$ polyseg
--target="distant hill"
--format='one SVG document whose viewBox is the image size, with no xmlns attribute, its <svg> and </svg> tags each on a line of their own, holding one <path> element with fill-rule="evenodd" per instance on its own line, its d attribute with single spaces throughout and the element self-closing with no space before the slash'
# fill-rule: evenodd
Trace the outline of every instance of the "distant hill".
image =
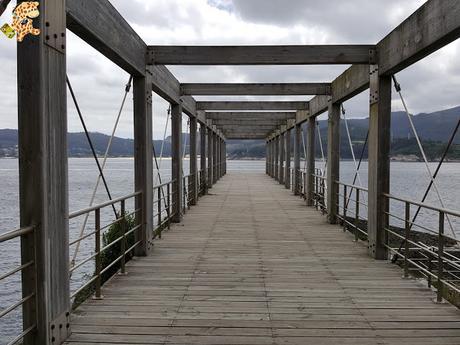
<svg viewBox="0 0 460 345">
<path fill-rule="evenodd" d="M 423 113 L 413 117 L 414 124 L 423 142 L 424 147 L 430 159 L 435 159 L 439 157 L 457 122 L 460 118 L 460 106 L 450 109 L 429 113 Z M 402 155 L 406 156 L 411 155 L 420 156 L 419 151 L 408 120 L 406 114 L 402 112 L 393 112 L 391 129 L 392 139 L 392 156 Z M 265 154 L 265 142 L 261 140 L 229 140 L 226 147 L 230 158 L 263 158 Z M 348 121 L 356 157 L 361 152 L 368 128 L 368 118 L 361 119 L 351 119 Z M 0 157 L 17 157 L 17 129 L 0 129 Z M 68 133 L 68 143 L 69 157 L 90 157 L 91 152 L 84 133 Z M 110 155 L 116 157 L 122 157 L 133 156 L 134 139 L 115 137 L 112 144 Z M 108 135 L 94 132 L 90 134 L 98 155 L 103 155 L 109 139 Z M 341 128 L 341 157 L 345 159 L 351 158 L 351 153 L 343 122 Z M 327 150 L 327 120 L 321 120 L 319 124 L 324 150 Z M 454 159 L 460 159 L 460 133 L 455 138 L 455 144 L 449 158 Z M 167 157 L 171 155 L 171 137 L 166 137 L 163 148 L 163 156 Z M 160 154 L 162 140 L 154 140 L 153 143 L 156 154 Z M 183 133 L 183 141 L 189 143 L 188 134 Z M 320 156 L 320 148 L 317 142 L 315 155 Z M 186 144 L 186 153 L 190 152 Z M 367 158 L 367 151 L 363 156 Z"/>
</svg>

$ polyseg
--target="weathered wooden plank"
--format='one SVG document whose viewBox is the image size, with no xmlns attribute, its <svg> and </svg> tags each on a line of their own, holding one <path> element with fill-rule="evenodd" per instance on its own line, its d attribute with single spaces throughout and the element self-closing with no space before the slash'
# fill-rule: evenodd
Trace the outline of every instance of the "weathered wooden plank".
<svg viewBox="0 0 460 345">
<path fill-rule="evenodd" d="M 134 167 L 135 191 L 141 191 L 142 195 L 136 197 L 136 209 L 142 209 L 143 213 L 136 213 L 136 223 L 142 225 L 140 231 L 135 231 L 136 242 L 141 241 L 135 250 L 136 255 L 141 256 L 147 255 L 151 249 L 151 241 L 153 225 L 153 164 L 152 160 L 153 154 L 153 147 L 151 144 L 153 138 L 152 129 L 153 117 L 152 108 L 152 86 L 149 74 L 145 76 L 135 77 L 133 83 L 134 117 Z"/>
<path fill-rule="evenodd" d="M 308 102 L 296 101 L 210 101 L 208 102 L 197 102 L 197 110 L 214 111 L 212 110 L 233 111 L 241 110 L 244 111 L 248 111 L 252 110 L 259 111 L 271 111 L 269 110 L 285 111 L 292 110 L 290 111 L 304 110 L 308 110 L 309 107 Z"/>
<path fill-rule="evenodd" d="M 424 4 L 376 45 L 378 49 L 378 55 L 379 73 L 385 75 L 390 75 L 398 72 L 439 49 L 460 37 L 460 3 L 455 0 L 430 0 Z"/>
<path fill-rule="evenodd" d="M 105 56 L 129 73 L 134 75 L 141 76 L 145 75 L 145 57 L 147 46 L 139 36 L 113 6 L 108 0 L 88 0 L 84 1 L 74 0 L 66 0 L 67 20 L 67 28 Z"/>
<path fill-rule="evenodd" d="M 22 271 L 22 298 L 31 298 L 22 305 L 24 330 L 36 324 L 36 330 L 24 339 L 24 344 L 51 344 L 52 335 L 61 342 L 70 330 L 64 329 L 61 336 L 51 329 L 51 325 L 60 322 L 66 322 L 66 313 L 70 311 L 69 262 L 68 190 L 67 147 L 67 107 L 66 100 L 65 7 L 61 1 L 53 0 L 41 0 L 40 5 L 41 15 L 34 20 L 34 26 L 40 29 L 43 34 L 39 36 L 27 36 L 22 43 L 17 45 L 17 53 L 19 157 L 19 193 L 20 223 L 21 227 L 34 226 L 34 232 L 21 238 L 21 264 L 34 263 Z M 45 36 L 57 34 L 61 45 L 56 49 L 46 43 Z M 49 18 L 53 18 L 52 25 L 45 25 Z"/>
<path fill-rule="evenodd" d="M 190 344 L 363 344 L 385 343 L 428 344 L 456 344 L 460 338 L 459 330 L 460 314 L 453 306 L 432 303 L 433 292 L 413 280 L 403 280 L 398 267 L 369 258 L 366 243 L 355 243 L 351 234 L 337 231 L 337 227 L 326 223 L 323 216 L 312 208 L 306 208 L 303 200 L 292 197 L 290 192 L 261 173 L 239 173 L 231 172 L 214 185 L 212 194 L 200 198 L 200 206 L 191 209 L 180 224 L 163 233 L 163 239 L 157 242 L 151 256 L 128 262 L 128 276 L 118 276 L 104 286 L 104 301 L 90 300 L 81 306 L 72 317 L 73 332 L 68 344 L 112 343 L 125 344 L 161 343 Z"/>
<path fill-rule="evenodd" d="M 228 95 L 312 95 L 329 95 L 331 92 L 330 83 L 183 83 L 181 86 L 181 91 L 182 95 L 203 95 L 207 96 Z"/>
<path fill-rule="evenodd" d="M 147 50 L 147 61 L 151 64 L 176 65 L 292 65 L 323 64 L 369 64 L 370 52 L 375 50 L 375 45 L 299 45 L 277 46 L 265 46 L 259 45 L 257 46 L 149 46 Z"/>
</svg>

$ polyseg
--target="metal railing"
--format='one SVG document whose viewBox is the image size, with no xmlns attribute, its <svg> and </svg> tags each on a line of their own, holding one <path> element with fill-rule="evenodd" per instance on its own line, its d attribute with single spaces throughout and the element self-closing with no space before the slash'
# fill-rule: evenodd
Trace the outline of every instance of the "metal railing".
<svg viewBox="0 0 460 345">
<path fill-rule="evenodd" d="M 335 182 L 338 186 L 338 201 L 336 205 L 338 210 L 337 217 L 344 229 L 344 231 L 348 230 L 354 233 L 356 242 L 358 239 L 367 240 L 367 219 L 361 216 L 361 211 L 363 208 L 367 208 L 367 197 L 368 189 L 354 185 L 337 181 Z"/>
<path fill-rule="evenodd" d="M 136 192 L 125 196 L 69 214 L 69 220 L 88 214 L 94 213 L 94 230 L 81 236 L 69 243 L 70 247 L 71 246 L 93 237 L 94 241 L 94 253 L 70 267 L 70 275 L 89 262 L 94 261 L 94 275 L 70 295 L 72 300 L 81 293 L 87 289 L 94 290 L 95 298 L 102 298 L 101 288 L 104 282 L 102 277 L 110 271 L 118 268 L 115 265 L 119 264 L 120 273 L 125 273 L 125 263 L 132 255 L 132 250 L 142 242 L 139 240 L 131 240 L 128 244 L 128 239 L 135 238 L 134 233 L 142 228 L 142 209 L 140 208 L 128 213 L 126 211 L 126 200 L 137 198 L 142 198 L 142 192 Z M 101 224 L 101 211 L 105 208 L 114 206 L 119 203 L 120 211 L 114 221 L 104 225 Z M 117 243 L 120 247 L 120 251 L 115 258 L 103 266 L 103 255 L 107 253 L 109 249 L 113 249 Z M 111 238 L 110 243 L 103 243 L 103 239 L 105 235 L 112 226 L 120 226 L 120 232 L 116 238 Z M 135 217 L 135 225 L 128 229 L 129 222 Z"/>
<path fill-rule="evenodd" d="M 0 283 L 5 280 L 19 274 L 23 274 L 25 271 L 29 271 L 28 276 L 34 276 L 36 272 L 35 251 L 35 246 L 33 246 L 34 253 L 30 253 L 31 260 L 21 262 L 21 264 L 8 270 L 0 275 Z M 35 302 L 36 292 L 34 284 L 30 286 L 31 291 L 22 291 L 22 298 L 8 306 L 0 311 L 0 319 L 11 313 L 21 307 L 24 308 L 25 304 L 29 304 L 32 310 Z M 33 238 L 33 242 L 35 242 L 35 230 L 33 226 L 29 226 L 7 232 L 0 235 L 0 244 L 20 238 L 22 242 L 25 237 L 30 236 Z M 36 320 L 30 321 L 30 324 L 25 324 L 23 316 L 23 331 L 12 339 L 6 344 L 10 345 L 17 344 L 22 342 L 24 338 L 36 329 Z"/>
<path fill-rule="evenodd" d="M 460 224 L 460 212 L 418 202 L 389 194 L 383 194 L 389 204 L 393 202 L 399 204 L 399 207 L 393 207 L 394 211 L 404 209 L 403 215 L 391 211 L 385 213 L 389 218 L 388 224 L 385 228 L 389 239 L 386 245 L 390 253 L 394 254 L 394 262 L 398 257 L 403 260 L 404 275 L 408 277 L 411 271 L 426 278 L 429 286 L 437 288 L 437 301 L 441 302 L 444 297 L 448 297 L 450 293 L 460 294 L 460 252 L 458 248 L 459 241 L 455 238 L 455 234 L 450 235 L 445 233 L 445 222 L 447 217 L 451 218 L 454 224 Z M 427 212 L 427 219 L 435 219 L 434 226 L 427 222 L 423 225 L 415 222 L 421 210 Z M 397 231 L 398 227 L 389 226 L 392 220 L 401 223 L 403 231 Z M 399 242 L 399 246 L 392 245 Z M 413 228 L 421 230 L 416 232 Z M 415 208 L 416 212 L 411 212 Z"/>
<path fill-rule="evenodd" d="M 162 232 L 165 228 L 170 228 L 171 220 L 173 213 L 172 213 L 174 201 L 173 200 L 173 195 L 172 186 L 175 181 L 176 180 L 172 180 L 155 186 L 153 188 L 153 194 L 154 198 L 153 203 L 154 210 L 153 217 L 154 224 L 153 229 L 153 236 L 152 240 L 156 238 L 156 237 L 161 238 Z"/>
<path fill-rule="evenodd" d="M 316 168 L 313 177 L 313 187 L 312 198 L 313 198 L 312 202 L 314 206 L 324 214 L 328 213 L 327 212 L 326 196 L 327 188 L 326 177 L 323 173 L 321 169 Z M 307 177 L 306 173 L 303 177 L 305 187 L 307 183 Z"/>
</svg>

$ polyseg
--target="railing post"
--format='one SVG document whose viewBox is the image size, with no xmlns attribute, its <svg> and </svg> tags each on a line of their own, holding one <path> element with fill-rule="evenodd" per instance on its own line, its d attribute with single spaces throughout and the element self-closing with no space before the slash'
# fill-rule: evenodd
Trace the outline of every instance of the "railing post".
<svg viewBox="0 0 460 345">
<path fill-rule="evenodd" d="M 328 109 L 328 143 L 327 148 L 328 156 L 327 165 L 328 163 L 327 176 L 327 204 L 326 208 L 327 210 L 329 223 L 334 224 L 337 222 L 338 206 L 338 185 L 336 182 L 340 177 L 339 173 L 340 165 L 340 111 L 341 103 L 330 103 Z"/>
<path fill-rule="evenodd" d="M 346 227 L 347 207 L 347 185 L 344 185 L 343 193 L 343 221 L 342 219 L 343 226 L 343 230 L 346 231 Z M 338 198 L 337 200 L 339 200 Z"/>
<path fill-rule="evenodd" d="M 281 133 L 279 137 L 279 182 L 280 184 L 284 184 L 284 178 L 285 178 L 284 174 L 285 154 L 285 136 L 286 134 L 285 129 L 286 129 L 284 125 L 283 124 L 281 131 Z"/>
<path fill-rule="evenodd" d="M 276 181 L 279 181 L 279 151 L 280 153 L 279 147 L 279 143 L 280 137 L 278 132 L 274 140 L 275 153 L 274 158 L 274 177 Z"/>
<path fill-rule="evenodd" d="M 285 187 L 286 189 L 290 189 L 291 181 L 291 173 L 290 175 L 291 167 L 291 130 L 287 129 L 284 135 L 285 143 L 284 142 L 285 150 L 285 174 L 284 172 L 285 180 Z"/>
<path fill-rule="evenodd" d="M 102 284 L 101 269 L 101 245 L 100 222 L 100 210 L 99 208 L 95 210 L 95 255 L 96 253 L 95 260 L 95 273 L 96 277 L 95 284 L 95 294 L 94 299 L 102 299 L 101 288 Z"/>
<path fill-rule="evenodd" d="M 135 181 L 135 191 L 140 191 L 143 193 L 135 198 L 135 208 L 142 210 L 141 215 L 136 214 L 136 224 L 141 224 L 141 228 L 135 232 L 135 237 L 136 241 L 141 241 L 139 245 L 135 247 L 135 255 L 140 256 L 147 255 L 152 248 L 153 224 L 153 163 L 152 159 L 153 155 L 152 136 L 152 84 L 150 74 L 147 72 L 145 77 L 134 77 L 133 82 L 134 118 L 134 159 Z"/>
<path fill-rule="evenodd" d="M 440 303 L 443 301 L 444 289 L 444 285 L 442 281 L 443 277 L 444 266 L 443 262 L 444 248 L 444 220 L 445 216 L 444 212 L 440 211 L 439 214 L 439 224 L 438 247 L 438 262 L 437 285 L 437 302 Z"/>
<path fill-rule="evenodd" d="M 167 220 L 168 225 L 168 229 L 170 229 L 171 219 L 171 183 L 168 183 L 167 186 L 167 212 L 168 222 Z M 161 237 L 161 231 L 160 233 L 160 239 Z"/>
<path fill-rule="evenodd" d="M 315 132 L 316 124 L 316 119 L 313 117 L 308 117 L 308 123 L 307 143 L 306 154 L 307 154 L 306 161 L 306 170 L 307 174 L 306 187 L 306 192 L 307 196 L 306 198 L 307 206 L 313 206 L 313 186 L 314 182 L 313 175 L 315 172 L 315 142 L 316 130 Z"/>
<path fill-rule="evenodd" d="M 33 303 L 24 303 L 22 311 L 24 328 L 36 324 L 36 330 L 24 338 L 24 345 L 50 345 L 54 336 L 56 344 L 61 344 L 70 333 L 70 328 L 59 329 L 59 324 L 66 324 L 69 319 L 70 303 L 69 265 L 68 187 L 67 132 L 66 71 L 66 45 L 66 10 L 64 1 L 48 0 L 40 0 L 40 16 L 34 19 L 34 27 L 40 29 L 43 34 L 35 37 L 30 36 L 17 46 L 18 122 L 19 182 L 20 227 L 34 225 L 34 233 L 21 237 L 21 262 L 25 263 L 34 260 L 36 269 L 25 270 L 21 277 L 23 297 L 35 292 Z M 45 40 L 48 31 L 60 36 L 56 39 Z M 52 27 L 46 27 L 46 21 L 51 21 Z"/>
<path fill-rule="evenodd" d="M 172 222 L 177 223 L 181 222 L 182 216 L 181 212 L 182 210 L 182 195 L 183 191 L 182 188 L 183 184 L 182 171 L 182 108 L 181 104 L 173 104 L 171 113 L 172 127 L 171 131 L 172 141 L 172 178 L 173 182 L 172 191 L 172 199 L 173 203 L 172 212 Z"/>
<path fill-rule="evenodd" d="M 190 179 L 191 177 L 189 190 L 190 196 L 190 205 L 197 205 L 198 193 L 197 170 L 197 118 L 192 116 L 190 119 Z"/>
<path fill-rule="evenodd" d="M 404 277 L 407 278 L 409 277 L 409 260 L 408 262 L 410 251 L 409 253 L 410 247 L 409 249 L 410 228 L 410 203 L 406 201 L 405 204 L 405 242 L 404 263 Z"/>
<path fill-rule="evenodd" d="M 126 272 L 125 268 L 126 258 L 126 250 L 127 246 L 126 235 L 126 219 L 125 212 L 126 214 L 125 205 L 125 200 L 122 200 L 120 204 L 120 217 L 122 218 L 120 226 L 121 232 L 121 237 L 122 237 L 120 246 L 121 248 L 120 270 L 120 274 L 125 274 Z"/>
<path fill-rule="evenodd" d="M 158 188 L 157 193 L 157 204 L 158 202 L 157 208 L 158 216 L 157 214 L 157 218 L 158 226 L 157 224 L 158 232 L 161 234 L 162 231 L 161 226 L 162 219 L 161 214 L 162 209 L 161 204 L 161 188 Z"/>
<path fill-rule="evenodd" d="M 213 139 L 213 135 L 212 128 L 210 120 L 208 120 L 208 125 L 207 134 L 208 138 L 207 142 L 208 160 L 208 171 L 207 176 L 208 178 L 207 189 L 211 189 L 213 186 L 213 164 L 214 156 L 213 152 L 214 150 Z"/>
<path fill-rule="evenodd" d="M 207 194 L 207 188 L 206 157 L 206 126 L 204 123 L 200 123 L 200 167 L 201 173 L 202 193 L 203 195 Z"/>
<path fill-rule="evenodd" d="M 369 136 L 368 181 L 368 225 L 369 255 L 377 259 L 383 260 L 387 259 L 387 250 L 386 246 L 388 233 L 385 229 L 388 225 L 388 217 L 389 203 L 388 199 L 384 197 L 384 193 L 389 193 L 390 177 L 390 162 L 389 155 L 390 151 L 391 127 L 391 76 L 386 76 L 380 75 L 378 65 L 370 65 L 370 99 Z"/>
<path fill-rule="evenodd" d="M 301 185 L 300 178 L 301 178 L 300 173 L 300 158 L 301 136 L 301 129 L 302 131 L 301 124 L 296 123 L 294 131 L 294 183 L 293 181 L 294 187 L 294 194 L 299 196 L 300 192 L 300 183 Z"/>
<path fill-rule="evenodd" d="M 359 219 L 360 201 L 360 190 L 358 189 L 356 189 L 355 202 L 355 241 L 357 242 L 359 239 L 358 229 L 359 227 Z"/>
</svg>

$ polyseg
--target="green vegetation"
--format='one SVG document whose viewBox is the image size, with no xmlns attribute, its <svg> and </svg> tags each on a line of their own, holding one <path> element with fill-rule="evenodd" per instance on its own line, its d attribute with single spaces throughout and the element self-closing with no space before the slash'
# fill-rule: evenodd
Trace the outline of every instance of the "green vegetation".
<svg viewBox="0 0 460 345">
<path fill-rule="evenodd" d="M 136 223 L 134 215 L 127 215 L 122 219 L 121 219 L 117 222 L 111 225 L 102 237 L 102 248 L 118 240 L 122 235 L 123 226 L 125 226 L 126 232 L 135 227 Z M 101 271 L 103 270 L 120 257 L 122 252 L 121 245 L 121 240 L 101 253 Z M 72 308 L 74 309 L 95 293 L 95 282 L 93 282 L 75 296 Z M 103 284 L 111 278 L 120 268 L 120 261 L 119 261 L 108 269 L 102 276 L 101 284 Z M 134 233 L 130 233 L 126 239 L 126 250 L 134 245 L 135 242 Z M 133 251 L 126 254 L 126 263 L 133 258 Z M 95 271 L 92 276 L 88 280 L 95 276 Z"/>
</svg>

